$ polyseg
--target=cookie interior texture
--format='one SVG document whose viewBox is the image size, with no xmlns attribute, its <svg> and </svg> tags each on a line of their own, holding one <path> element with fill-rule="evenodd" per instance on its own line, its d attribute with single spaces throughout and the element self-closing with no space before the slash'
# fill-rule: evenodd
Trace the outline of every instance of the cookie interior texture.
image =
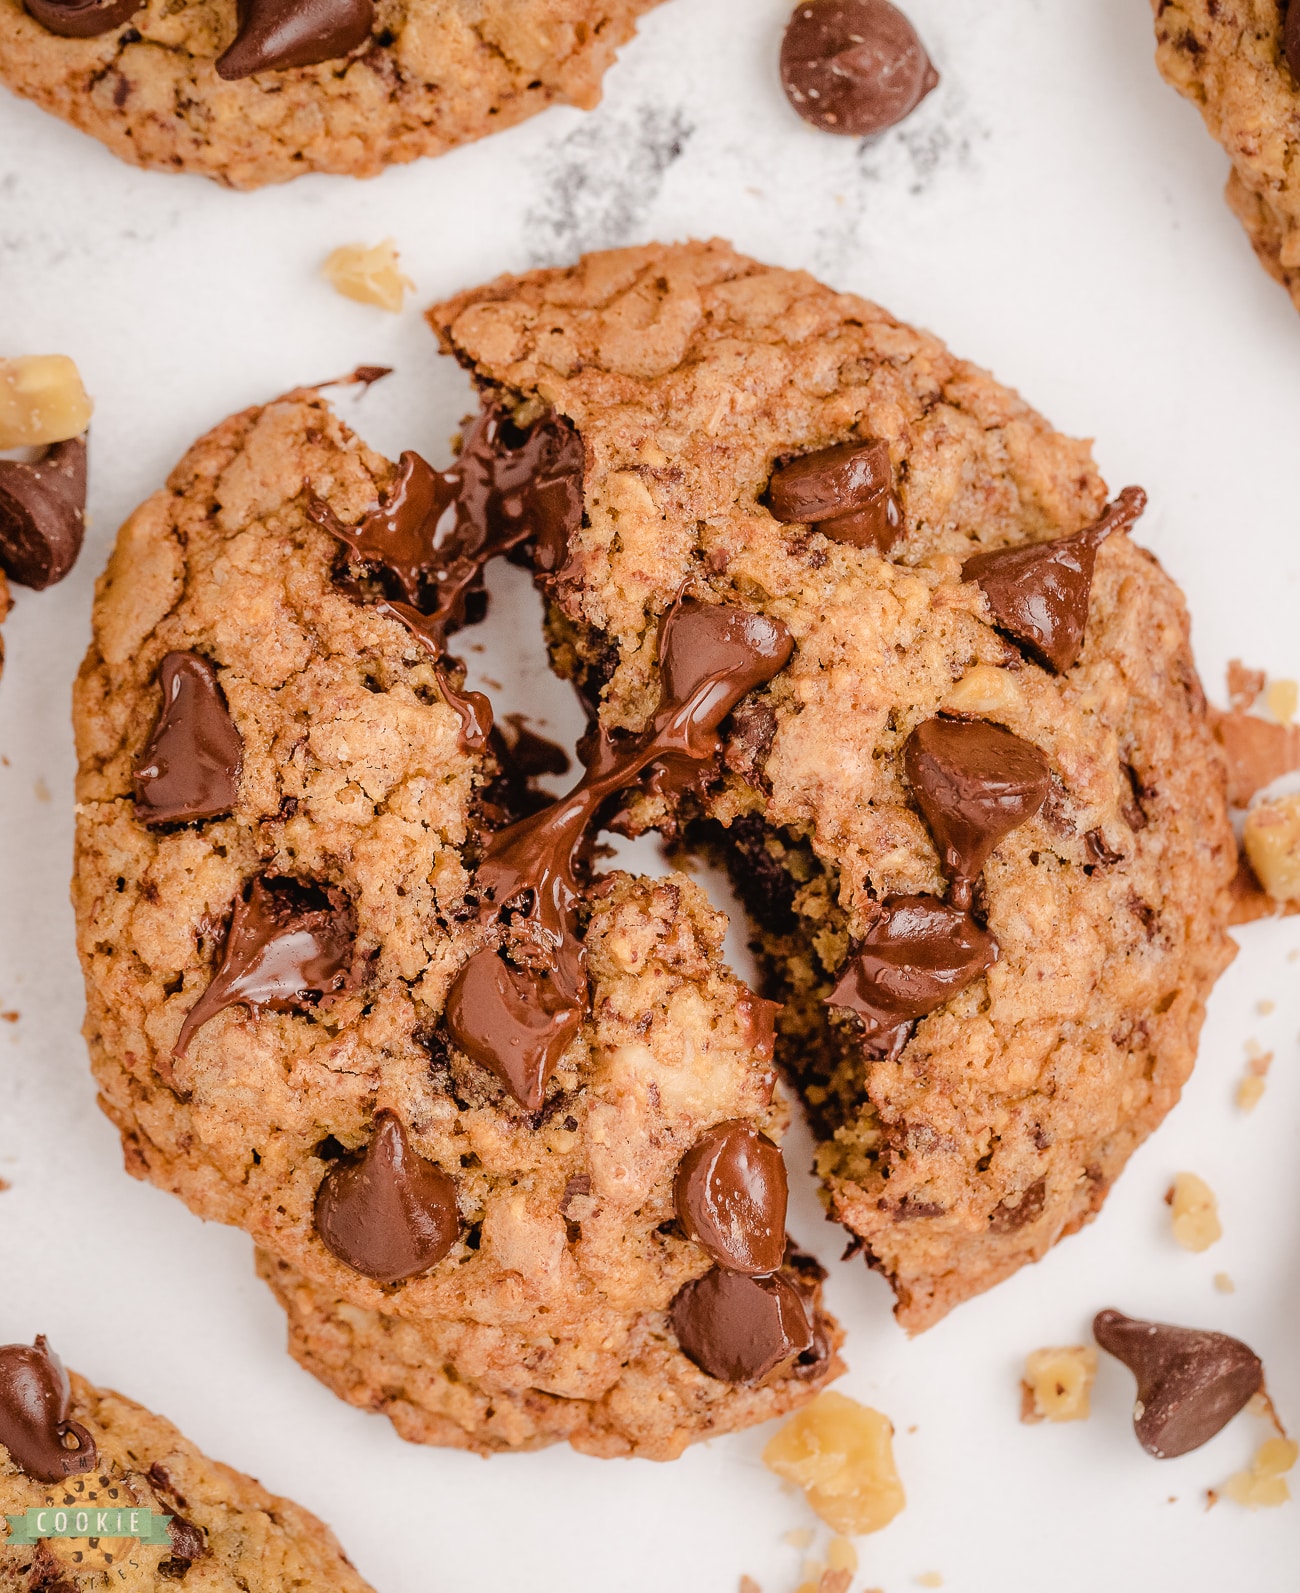
<svg viewBox="0 0 1300 1593">
<path fill-rule="evenodd" d="M 1233 952 L 1224 928 L 1235 850 L 1226 814 L 1222 759 L 1208 731 L 1182 596 L 1151 555 L 1116 534 L 1099 551 L 1083 655 L 1063 676 L 1047 674 L 993 627 L 980 588 L 959 578 L 968 555 L 1072 533 L 1097 517 L 1107 496 L 1086 444 L 1059 435 L 1011 391 L 875 306 L 795 272 L 764 268 L 719 241 L 595 254 L 573 268 L 502 279 L 429 312 L 442 342 L 497 399 L 552 406 L 574 422 L 586 445 L 586 519 L 549 609 L 551 655 L 614 727 L 641 730 L 654 706 L 656 619 L 682 586 L 779 617 L 796 638 L 791 664 L 734 715 L 718 780 L 701 802 L 670 802 L 648 790 L 626 803 L 625 829 L 664 828 L 727 859 L 755 922 L 768 995 L 784 1001 L 777 1056 L 811 1111 L 827 1206 L 895 1287 L 899 1320 L 915 1331 L 1009 1274 L 1094 1216 L 1130 1153 L 1173 1106 L 1191 1069 L 1207 991 Z M 902 772 L 902 747 L 913 726 L 943 710 L 986 717 L 1040 748 L 1052 766 L 1052 789 L 1040 813 L 1003 840 L 986 866 L 976 904 L 1001 948 L 993 969 L 917 1026 L 899 1061 L 865 1061 L 855 1018 L 824 1001 L 883 896 L 943 893 L 946 881 Z M 761 501 L 774 467 L 789 457 L 857 437 L 888 441 L 906 527 L 888 558 L 773 519 Z"/>
<path fill-rule="evenodd" d="M 218 1593 L 369 1593 L 369 1584 L 358 1574 L 327 1527 L 299 1505 L 266 1491 L 258 1482 L 205 1456 L 169 1422 L 116 1393 L 99 1389 L 72 1372 L 70 1416 L 90 1434 L 98 1453 L 95 1469 L 54 1484 L 24 1474 L 0 1444 L 0 1515 L 16 1516 L 42 1505 L 141 1508 L 181 1519 L 200 1534 L 186 1533 L 179 1546 L 202 1549 L 192 1563 L 177 1557 L 176 1544 L 154 1545 L 125 1540 L 105 1546 L 114 1563 L 89 1566 L 73 1558 L 91 1547 L 85 1539 L 49 1539 L 27 1546 L 0 1544 L 0 1588 L 6 1593 L 53 1587 L 84 1590 L 120 1587 L 131 1593 L 159 1593 L 182 1584 Z"/>
<path fill-rule="evenodd" d="M 212 64 L 236 36 L 236 0 L 149 0 L 124 24 L 94 39 L 65 39 L 46 30 L 23 9 L 22 0 L 0 0 L 0 82 L 102 141 L 121 158 L 151 169 L 201 172 L 235 188 L 251 189 L 313 171 L 370 177 L 388 165 L 437 154 L 523 120 L 554 102 L 592 108 L 616 49 L 633 36 L 637 18 L 658 0 L 377 0 L 371 39 L 345 58 L 223 82 Z"/>
<path fill-rule="evenodd" d="M 486 1450 L 568 1439 L 597 1452 L 672 1456 L 690 1440 L 789 1410 L 836 1373 L 837 1328 L 816 1312 L 817 1278 L 802 1287 L 818 1326 L 818 1349 L 754 1390 L 708 1379 L 675 1346 L 666 1313 L 679 1288 L 709 1270 L 709 1256 L 675 1224 L 673 1172 L 701 1130 L 737 1118 L 778 1138 L 785 1120 L 757 1001 L 720 961 L 725 920 L 688 879 L 604 878 L 584 907 L 591 1012 L 552 1076 L 540 1111 L 528 1113 L 449 1040 L 442 1013 L 453 977 L 485 940 L 469 891 L 486 836 L 502 822 L 493 756 L 463 751 L 430 657 L 398 620 L 348 596 L 336 580 L 341 549 L 306 513 L 315 496 L 350 524 L 393 484 L 398 468 L 359 443 L 316 392 L 299 392 L 227 420 L 193 447 L 162 489 L 128 519 L 96 595 L 93 644 L 76 687 L 80 811 L 74 893 L 88 1002 L 86 1033 L 104 1108 L 121 1130 L 129 1170 L 179 1195 L 201 1216 L 244 1226 L 293 1283 L 295 1349 L 349 1398 L 390 1412 L 407 1435 Z M 300 1012 L 221 1010 L 174 1056 L 182 1021 L 211 981 L 237 894 L 256 875 L 296 879 L 347 901 L 357 940 L 348 986 Z M 392 1286 L 361 1275 L 324 1247 L 312 1221 L 317 1192 L 328 1173 L 368 1143 L 379 1111 L 398 1117 L 413 1149 L 454 1181 L 461 1228 L 456 1244 L 432 1270 Z M 168 653 L 196 653 L 213 667 L 244 749 L 232 813 L 190 824 L 144 824 L 133 798 L 133 773 L 160 711 L 159 666 Z M 338 1367 L 340 1323 L 350 1333 L 349 1365 Z"/>
<path fill-rule="evenodd" d="M 1152 0 L 1157 38 L 1157 65 L 1167 81 L 1199 108 L 1210 131 L 1230 156 L 1233 166 L 1225 197 L 1245 228 L 1263 266 L 1300 301 L 1300 85 L 1284 54 L 1285 5 L 1276 0 Z"/>
</svg>

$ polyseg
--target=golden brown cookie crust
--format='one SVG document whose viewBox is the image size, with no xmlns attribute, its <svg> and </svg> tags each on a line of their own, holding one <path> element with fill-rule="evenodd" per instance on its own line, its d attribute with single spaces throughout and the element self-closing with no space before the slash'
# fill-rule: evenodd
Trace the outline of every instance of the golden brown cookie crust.
<svg viewBox="0 0 1300 1593">
<path fill-rule="evenodd" d="M 1267 271 L 1286 286 L 1300 308 L 1300 86 L 1282 54 L 1285 7 L 1274 0 L 1152 0 L 1158 44 L 1156 61 L 1165 79 L 1199 108 L 1210 131 L 1234 163 L 1225 193 Z"/>
<path fill-rule="evenodd" d="M 24 1547 L 0 1545 L 0 1591 L 16 1593 L 56 1584 L 87 1593 L 111 1586 L 125 1593 L 169 1593 L 183 1576 L 187 1587 L 209 1593 L 372 1593 L 323 1522 L 292 1501 L 271 1494 L 255 1480 L 205 1456 L 169 1422 L 116 1393 L 99 1389 L 71 1372 L 72 1398 L 69 1417 L 90 1431 L 100 1459 L 94 1471 L 58 1484 L 43 1483 L 21 1472 L 0 1445 L 0 1516 L 17 1515 L 50 1502 L 83 1501 L 92 1491 L 104 1502 L 180 1517 L 203 1532 L 207 1550 L 185 1570 L 168 1546 L 130 1544 L 124 1559 L 105 1570 L 79 1571 L 69 1558 L 78 1540 L 54 1540 Z"/>
<path fill-rule="evenodd" d="M 389 165 L 437 154 L 523 120 L 555 102 L 591 109 L 617 49 L 633 36 L 637 18 L 659 0 L 377 0 L 372 41 L 343 60 L 224 82 L 212 65 L 235 35 L 235 0 L 151 0 L 125 25 L 96 39 L 65 39 L 46 31 L 24 11 L 20 0 L 0 0 L 0 82 L 105 143 L 118 157 L 153 170 L 199 172 L 237 189 L 252 189 L 312 171 L 370 177 Z"/>
<path fill-rule="evenodd" d="M 656 619 L 683 584 L 779 616 L 797 641 L 792 663 L 752 700 L 725 756 L 726 778 L 708 797 L 705 834 L 737 863 L 737 882 L 760 912 L 771 992 L 786 1001 L 779 1054 L 813 1112 L 827 1202 L 897 1289 L 899 1319 L 916 1330 L 1034 1258 L 1094 1214 L 1130 1152 L 1171 1108 L 1191 1068 L 1206 994 L 1232 952 L 1223 927 L 1236 853 L 1226 814 L 1222 758 L 1208 731 L 1181 596 L 1152 557 L 1116 535 L 1100 551 L 1084 654 L 1063 678 L 1045 674 L 992 627 L 981 590 L 959 579 L 970 553 L 1072 533 L 1097 516 L 1106 495 L 1086 444 L 1061 436 L 1007 388 L 869 302 L 828 290 L 803 273 L 764 268 L 719 241 L 611 252 L 467 293 L 429 313 L 443 343 L 487 386 L 553 405 L 573 420 L 587 445 L 587 519 L 550 618 L 554 658 L 597 696 L 603 722 L 639 730 L 653 706 Z M 984 905 L 1001 950 L 993 971 L 921 1023 L 899 1062 L 864 1064 L 853 1023 L 822 1004 L 879 896 L 944 890 L 937 856 L 901 773 L 901 747 L 914 725 L 944 707 L 980 714 L 1036 744 L 1053 766 L 1053 790 L 1042 812 L 1001 844 L 984 872 Z M 888 441 L 907 529 L 889 560 L 774 521 L 760 500 L 776 460 L 859 436 Z M 659 798 L 630 804 L 628 827 L 682 822 Z M 1092 833 L 1121 860 L 1099 864 L 1086 839 Z"/>
</svg>

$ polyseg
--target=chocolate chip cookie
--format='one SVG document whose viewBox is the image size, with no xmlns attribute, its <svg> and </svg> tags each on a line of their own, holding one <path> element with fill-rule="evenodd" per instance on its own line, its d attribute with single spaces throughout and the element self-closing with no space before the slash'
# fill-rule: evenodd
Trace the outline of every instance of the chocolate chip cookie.
<svg viewBox="0 0 1300 1593">
<path fill-rule="evenodd" d="M 723 856 L 757 925 L 769 996 L 780 1001 L 778 1058 L 813 1118 L 827 1207 L 897 1290 L 899 1319 L 915 1331 L 1006 1276 L 1093 1217 L 1131 1152 L 1173 1106 L 1192 1066 L 1207 993 L 1232 951 L 1224 930 L 1234 859 L 1221 756 L 1208 730 L 1182 596 L 1154 559 L 1130 539 L 1146 496 L 1132 487 L 1110 502 L 1085 444 L 1058 434 L 1014 393 L 876 306 L 787 270 L 766 269 L 718 241 L 594 254 L 572 268 L 503 279 L 433 309 L 433 327 L 495 405 L 551 407 L 576 428 L 586 449 L 585 514 L 547 591 L 554 663 L 579 685 L 607 738 L 644 736 L 660 703 L 662 618 L 680 599 L 738 605 L 781 624 L 793 642 L 787 663 L 731 709 L 716 757 L 687 771 L 660 761 L 623 794 L 609 821 L 633 834 L 653 826 Z"/>
<path fill-rule="evenodd" d="M 143 1533 L 164 1540 L 154 1543 L 131 1537 L 48 1536 L 26 1545 L 0 1540 L 0 1586 L 6 1593 L 57 1588 L 73 1593 L 112 1586 L 133 1593 L 154 1593 L 186 1580 L 217 1593 L 368 1593 L 368 1588 L 324 1524 L 292 1501 L 271 1495 L 255 1481 L 202 1455 L 173 1425 L 114 1392 L 99 1389 L 65 1368 L 42 1336 L 33 1345 L 0 1346 L 0 1516 L 17 1517 L 48 1506 L 50 1526 L 77 1526 L 76 1515 L 129 1510 L 168 1519 Z"/>
<path fill-rule="evenodd" d="M 0 0 L 0 82 L 97 138 L 125 160 L 155 170 L 199 172 L 238 189 L 252 189 L 313 170 L 368 177 L 393 164 L 434 155 L 518 122 L 556 102 L 594 107 L 604 73 L 652 0 L 318 0 L 102 0 Z"/>
<path fill-rule="evenodd" d="M 1300 308 L 1300 6 L 1281 0 L 1152 0 L 1158 43 L 1156 60 L 1163 77 L 1199 108 L 1210 131 L 1228 153 L 1234 166 L 1225 191 L 1228 203 L 1240 219 L 1264 268 L 1287 288 Z"/>
<path fill-rule="evenodd" d="M 836 1328 L 820 1309 L 818 1271 L 787 1248 L 772 1010 L 722 966 L 723 918 L 688 879 L 593 875 L 589 848 L 601 821 L 643 771 L 691 781 L 717 757 L 723 721 L 787 664 L 793 643 L 782 623 L 747 604 L 684 594 L 665 604 L 656 633 L 657 708 L 638 736 L 593 732 L 584 775 L 555 803 L 521 781 L 485 696 L 468 690 L 449 645 L 482 608 L 484 561 L 505 554 L 528 560 L 545 588 L 562 579 L 584 512 L 585 441 L 545 404 L 486 408 L 446 472 L 407 452 L 396 466 L 364 447 L 313 390 L 230 418 L 192 448 L 163 488 L 128 519 L 96 595 L 93 642 L 75 692 L 80 772 L 75 897 L 88 1004 L 86 1033 L 105 1109 L 121 1130 L 129 1169 L 253 1235 L 292 1314 L 297 1353 L 348 1397 L 386 1409 L 410 1436 L 484 1450 L 568 1440 L 594 1452 L 672 1456 L 691 1440 L 792 1409 L 838 1372 Z"/>
</svg>

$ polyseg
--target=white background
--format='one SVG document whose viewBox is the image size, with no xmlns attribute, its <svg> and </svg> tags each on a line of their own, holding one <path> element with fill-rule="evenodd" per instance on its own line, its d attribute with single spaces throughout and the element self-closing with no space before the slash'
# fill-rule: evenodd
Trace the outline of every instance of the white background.
<svg viewBox="0 0 1300 1593">
<path fill-rule="evenodd" d="M 807 129 L 784 104 L 776 55 L 789 0 L 669 0 L 625 51 L 593 116 L 560 109 L 476 147 L 368 182 L 313 177 L 251 196 L 129 168 L 60 123 L 0 92 L 0 353 L 68 352 L 94 394 L 90 536 L 74 575 L 45 595 L 18 591 L 0 697 L 0 1005 L 22 1015 L 0 1030 L 0 1342 L 47 1332 L 68 1363 L 167 1414 L 205 1448 L 322 1514 L 381 1593 L 525 1589 L 532 1593 L 729 1593 L 746 1571 L 769 1593 L 793 1589 L 801 1557 L 779 1537 L 813 1518 L 758 1462 L 765 1430 L 700 1445 L 673 1465 L 595 1461 L 563 1451 L 483 1460 L 403 1445 L 383 1420 L 344 1407 L 285 1357 L 280 1312 L 252 1274 L 250 1243 L 122 1174 L 116 1136 L 97 1110 L 79 1033 L 82 999 L 67 892 L 73 818 L 69 687 L 87 641 L 90 594 L 119 523 L 201 432 L 232 410 L 364 362 L 395 364 L 398 374 L 344 410 L 380 448 L 417 447 L 441 462 L 469 392 L 417 318 L 424 303 L 505 270 L 568 261 L 584 247 L 720 232 L 749 251 L 876 297 L 1013 383 L 1065 430 L 1091 436 L 1112 487 L 1140 480 L 1153 502 L 1139 532 L 1189 591 L 1201 671 L 1217 699 L 1229 656 L 1298 676 L 1300 315 L 1258 267 L 1220 196 L 1227 163 L 1191 109 L 1158 79 L 1145 0 L 909 0 L 944 82 L 907 124 L 867 147 Z M 863 1585 L 900 1593 L 928 1570 L 962 1593 L 1072 1593 L 1294 1587 L 1300 1505 L 1252 1516 L 1225 1502 L 1206 1513 L 1203 1490 L 1243 1464 L 1266 1431 L 1247 1416 L 1190 1458 L 1156 1463 L 1129 1430 L 1130 1378 L 1115 1362 L 1103 1363 L 1090 1422 L 1061 1427 L 1019 1425 L 1017 1380 L 1025 1351 L 1080 1340 L 1101 1305 L 1236 1332 L 1260 1351 L 1281 1410 L 1300 1427 L 1300 1241 L 1299 917 L 1242 931 L 1242 953 L 1214 995 L 1198 1070 L 1181 1107 L 1136 1158 L 1092 1228 L 912 1343 L 892 1323 L 885 1284 L 837 1256 L 844 1236 L 821 1221 L 801 1135 L 791 1142 L 795 1232 L 830 1265 L 829 1302 L 849 1328 L 846 1390 L 892 1416 L 909 1506 L 892 1526 L 862 1543 Z M 498 702 L 574 729 L 565 687 L 542 680 L 535 600 L 507 570 L 476 662 Z M 316 275 L 331 247 L 394 234 L 418 291 L 400 319 L 338 299 Z M 1181 1168 L 1204 1175 L 1220 1196 L 1226 1237 L 1202 1257 L 1175 1248 L 1161 1195 Z M 1232 1102 L 1250 1036 L 1277 1053 L 1263 1105 L 1248 1118 Z M 1220 1269 L 1237 1281 L 1231 1297 L 1211 1286 Z"/>
</svg>

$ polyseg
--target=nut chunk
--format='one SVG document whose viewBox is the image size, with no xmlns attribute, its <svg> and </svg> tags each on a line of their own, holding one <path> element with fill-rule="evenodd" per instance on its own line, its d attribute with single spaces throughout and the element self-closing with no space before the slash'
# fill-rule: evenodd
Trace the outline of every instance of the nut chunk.
<svg viewBox="0 0 1300 1593">
<path fill-rule="evenodd" d="M 92 408 L 74 361 L 63 355 L 51 355 L 0 360 L 0 449 L 44 446 L 69 440 L 87 430 Z"/>
<path fill-rule="evenodd" d="M 414 288 L 414 284 L 400 272 L 398 254 L 393 238 L 388 238 L 369 248 L 360 244 L 344 245 L 334 250 L 327 258 L 322 268 L 322 274 L 339 293 L 356 301 L 373 305 L 394 313 L 401 311 L 405 291 Z"/>
<path fill-rule="evenodd" d="M 1270 897 L 1279 902 L 1300 901 L 1300 793 L 1292 793 L 1276 800 L 1260 803 L 1248 812 L 1245 822 L 1243 840 L 1248 859 L 1261 884 Z"/>
<path fill-rule="evenodd" d="M 1281 1437 L 1267 1439 L 1258 1449 L 1249 1468 L 1230 1476 L 1222 1491 L 1236 1503 L 1250 1509 L 1271 1508 L 1287 1502 L 1291 1496 L 1285 1474 L 1291 1470 L 1300 1456 L 1300 1448 L 1295 1441 Z"/>
<path fill-rule="evenodd" d="M 1172 1223 L 1174 1238 L 1185 1250 L 1203 1252 L 1220 1239 L 1223 1232 L 1217 1209 L 1217 1200 L 1213 1192 L 1203 1180 L 1191 1173 L 1179 1173 L 1167 1197 L 1172 1209 Z"/>
<path fill-rule="evenodd" d="M 1046 1420 L 1058 1422 L 1086 1419 L 1090 1413 L 1090 1392 L 1096 1375 L 1097 1359 L 1096 1351 L 1087 1345 L 1038 1349 L 1027 1356 L 1023 1383 L 1022 1421 L 1033 1423 Z"/>
<path fill-rule="evenodd" d="M 763 1462 L 776 1473 L 802 1487 L 814 1512 L 839 1533 L 858 1535 L 876 1531 L 887 1525 L 905 1506 L 905 1494 L 895 1466 L 892 1450 L 893 1426 L 887 1417 L 842 1394 L 824 1392 L 777 1433 L 763 1451 Z"/>
</svg>

